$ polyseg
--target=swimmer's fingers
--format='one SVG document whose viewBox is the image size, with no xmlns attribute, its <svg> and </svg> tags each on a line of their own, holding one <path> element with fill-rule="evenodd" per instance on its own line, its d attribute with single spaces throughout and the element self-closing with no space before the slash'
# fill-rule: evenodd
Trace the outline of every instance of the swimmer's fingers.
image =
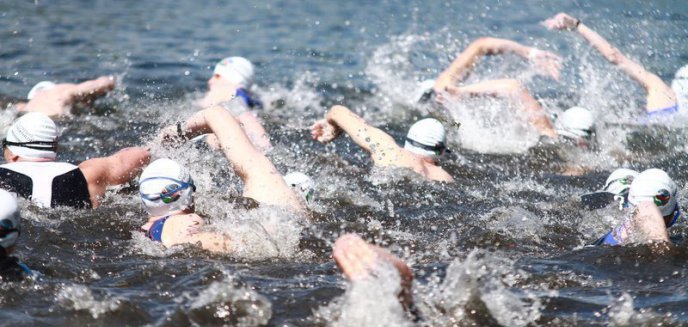
<svg viewBox="0 0 688 327">
<path fill-rule="evenodd" d="M 578 20 L 564 13 L 559 13 L 553 17 L 542 22 L 542 25 L 551 30 L 571 30 L 575 28 L 578 22 Z"/>
<path fill-rule="evenodd" d="M 325 119 L 323 119 L 314 123 L 311 127 L 311 135 L 313 139 L 319 141 L 317 142 L 325 143 L 329 142 L 336 138 L 340 133 L 339 129 L 334 126 Z"/>
</svg>

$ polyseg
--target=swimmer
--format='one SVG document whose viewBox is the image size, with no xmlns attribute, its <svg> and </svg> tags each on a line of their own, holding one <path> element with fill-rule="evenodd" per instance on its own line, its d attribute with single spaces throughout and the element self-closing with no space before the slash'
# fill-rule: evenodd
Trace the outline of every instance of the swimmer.
<svg viewBox="0 0 688 327">
<path fill-rule="evenodd" d="M 592 244 L 595 245 L 621 245 L 631 243 L 638 239 L 644 242 L 651 241 L 668 241 L 667 229 L 673 226 L 681 215 L 679 207 L 677 187 L 673 180 L 663 171 L 659 169 L 648 169 L 637 175 L 631 184 L 628 193 L 628 202 L 631 210 L 626 212 L 631 215 L 623 223 Z"/>
<path fill-rule="evenodd" d="M 140 189 L 140 194 L 143 204 L 149 215 L 149 220 L 142 228 L 147 237 L 168 247 L 179 244 L 195 244 L 200 243 L 201 247 L 212 252 L 227 253 L 232 252 L 231 239 L 225 235 L 202 231 L 204 224 L 204 219 L 195 213 L 193 196 L 196 187 L 187 169 L 170 159 L 158 159 L 150 164 L 142 173 L 139 181 Z"/>
<path fill-rule="evenodd" d="M 411 289 L 413 281 L 413 273 L 406 263 L 385 249 L 369 244 L 355 234 L 346 234 L 338 238 L 333 247 L 333 257 L 337 265 L 342 271 L 347 279 L 352 282 L 366 278 L 375 278 L 375 271 L 381 265 L 390 265 L 398 272 L 401 279 L 401 290 L 398 296 L 399 300 L 407 311 L 413 314 L 417 314 L 414 309 Z"/>
<path fill-rule="evenodd" d="M 628 195 L 631 183 L 640 174 L 635 170 L 624 168 L 619 168 L 611 173 L 605 182 L 604 187 L 600 190 L 592 193 L 588 193 L 581 196 L 581 202 L 589 209 L 599 209 L 607 206 L 609 203 L 614 202 L 618 203 L 619 209 L 627 208 L 629 206 L 628 201 Z"/>
<path fill-rule="evenodd" d="M 74 105 L 89 106 L 97 99 L 105 95 L 115 87 L 115 78 L 112 76 L 103 76 L 96 79 L 83 82 L 78 84 L 66 83 L 61 83 L 57 84 L 49 81 L 43 81 L 36 84 L 30 91 L 27 96 L 28 102 L 15 103 L 14 107 L 20 112 L 39 112 L 51 116 L 69 115 Z"/>
<path fill-rule="evenodd" d="M 305 210 L 304 202 L 287 183 L 270 160 L 252 144 L 237 120 L 226 110 L 220 106 L 215 106 L 196 113 L 183 124 L 163 130 L 162 135 L 162 141 L 181 140 L 186 140 L 202 134 L 213 133 L 217 137 L 221 149 L 230 163 L 231 167 L 244 183 L 243 196 L 253 199 L 259 203 L 287 207 L 299 212 Z"/>
<path fill-rule="evenodd" d="M 28 113 L 16 120 L 8 130 L 6 137 L 3 141 L 5 164 L 0 165 L 0 188 L 14 193 L 33 202 L 41 207 L 67 206 L 77 208 L 97 208 L 108 187 L 127 183 L 134 178 L 149 161 L 149 153 L 147 149 L 135 147 L 126 148 L 109 157 L 95 158 L 84 161 L 77 166 L 66 162 L 56 162 L 58 147 L 58 129 L 54 122 L 45 114 L 34 112 Z"/>
<path fill-rule="evenodd" d="M 432 118 L 423 119 L 413 124 L 410 128 L 403 148 L 398 145 L 392 137 L 383 131 L 368 124 L 360 117 L 345 107 L 336 105 L 326 113 L 325 118 L 314 123 L 311 127 L 311 135 L 313 139 L 323 143 L 330 142 L 339 136 L 342 131 L 347 133 L 356 144 L 369 153 L 376 167 L 394 167 L 409 168 L 429 180 L 447 182 L 454 182 L 453 178 L 437 164 L 439 157 L 446 152 L 446 130 L 440 122 Z"/>
<path fill-rule="evenodd" d="M 3 281 L 14 281 L 21 280 L 28 276 L 32 275 L 31 271 L 26 265 L 22 263 L 15 257 L 11 255 L 14 252 L 17 240 L 20 234 L 20 215 L 16 200 L 9 192 L 0 189 L 0 279 Z"/>
<path fill-rule="evenodd" d="M 197 103 L 202 108 L 207 108 L 216 105 L 222 105 L 237 119 L 253 144 L 264 152 L 273 147 L 264 128 L 253 110 L 262 108 L 262 103 L 249 92 L 254 82 L 254 65 L 244 57 L 227 57 L 218 62 L 214 70 L 213 75 L 208 81 L 209 92 Z M 215 149 L 220 149 L 217 139 L 212 134 L 206 136 L 205 140 L 209 146 Z"/>
<path fill-rule="evenodd" d="M 647 91 L 646 102 L 646 110 L 649 116 L 672 114 L 679 112 L 679 107 L 676 90 L 682 93 L 682 97 L 685 99 L 688 92 L 688 87 L 680 87 L 683 86 L 688 86 L 685 81 L 681 82 L 681 78 L 688 74 L 688 67 L 683 73 L 680 69 L 675 80 L 675 90 L 667 85 L 660 77 L 653 73 L 648 71 L 639 63 L 630 59 L 601 36 L 584 24 L 579 20 L 564 13 L 560 13 L 555 16 L 544 21 L 543 25 L 549 29 L 576 31 L 597 50 L 603 55 L 606 60 L 615 65 L 622 71 L 642 86 Z"/>
</svg>

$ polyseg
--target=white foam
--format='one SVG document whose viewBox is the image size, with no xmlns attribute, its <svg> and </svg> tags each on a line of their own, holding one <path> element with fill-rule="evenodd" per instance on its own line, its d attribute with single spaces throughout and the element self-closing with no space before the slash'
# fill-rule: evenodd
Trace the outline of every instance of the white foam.
<svg viewBox="0 0 688 327">
<path fill-rule="evenodd" d="M 315 313 L 315 318 L 328 322 L 333 326 L 412 326 L 397 296 L 401 289 L 401 279 L 398 273 L 391 265 L 382 264 L 375 267 L 374 277 L 363 278 L 347 284 L 346 292 L 339 298 L 327 305 L 318 309 Z"/>
<path fill-rule="evenodd" d="M 94 319 L 98 319 L 98 317 L 107 313 L 117 310 L 120 306 L 120 299 L 115 297 L 105 296 L 101 299 L 97 300 L 90 288 L 84 285 L 74 284 L 63 286 L 58 292 L 56 296 L 56 301 L 63 307 L 78 311 L 88 311 Z"/>
</svg>

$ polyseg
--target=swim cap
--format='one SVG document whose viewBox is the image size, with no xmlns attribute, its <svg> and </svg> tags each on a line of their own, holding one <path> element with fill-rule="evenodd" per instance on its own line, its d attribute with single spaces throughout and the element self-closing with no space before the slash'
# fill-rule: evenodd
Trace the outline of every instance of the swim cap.
<svg viewBox="0 0 688 327">
<path fill-rule="evenodd" d="M 585 108 L 575 106 L 566 110 L 562 115 L 560 115 L 556 122 L 556 130 L 559 135 L 574 139 L 583 139 L 591 141 L 595 130 L 594 118 L 591 112 Z"/>
<path fill-rule="evenodd" d="M 41 91 L 49 89 L 57 85 L 53 82 L 49 81 L 41 81 L 32 87 L 27 96 L 28 101 L 29 100 L 33 99 L 36 94 Z"/>
<path fill-rule="evenodd" d="M 427 102 L 432 96 L 433 91 L 433 87 L 435 83 L 435 79 L 429 79 L 423 81 L 419 83 L 416 91 L 413 98 L 417 102 Z"/>
<path fill-rule="evenodd" d="M 162 216 L 174 212 L 182 211 L 193 206 L 193 193 L 195 190 L 195 186 L 187 169 L 183 167 L 173 160 L 163 158 L 153 162 L 142 172 L 139 183 L 141 199 L 148 213 L 152 216 Z"/>
<path fill-rule="evenodd" d="M 47 115 L 36 112 L 31 112 L 26 114 L 14 122 L 8 130 L 6 137 L 3 141 L 3 146 L 7 146 L 15 155 L 29 159 L 47 159 L 54 160 L 56 156 L 58 132 L 57 127 L 53 121 Z"/>
<path fill-rule="evenodd" d="M 299 172 L 291 172 L 283 177 L 286 183 L 305 199 L 306 202 L 309 203 L 313 197 L 315 192 L 314 187 L 314 183 L 312 179 L 307 175 L 303 173 Z"/>
<path fill-rule="evenodd" d="M 681 106 L 688 107 L 688 65 L 685 65 L 677 71 L 671 85 L 672 90 L 675 92 L 679 103 Z"/>
<path fill-rule="evenodd" d="M 635 170 L 623 168 L 619 168 L 612 172 L 607 179 L 604 186 L 603 190 L 607 192 L 612 193 L 616 195 L 625 195 L 628 191 L 633 180 L 637 177 L 639 173 Z"/>
<path fill-rule="evenodd" d="M 433 118 L 425 118 L 414 123 L 408 131 L 404 148 L 412 152 L 417 154 L 434 158 L 438 157 L 446 148 L 445 144 L 446 140 L 446 132 L 444 126 L 437 120 Z"/>
<path fill-rule="evenodd" d="M 638 205 L 642 200 L 652 200 L 658 207 L 664 217 L 672 214 L 678 209 L 677 198 L 677 187 L 673 180 L 663 170 L 657 169 L 648 169 L 639 174 L 634 180 L 631 185 L 629 193 L 629 202 L 634 205 Z"/>
<path fill-rule="evenodd" d="M 0 190 L 0 248 L 8 249 L 15 245 L 18 237 L 19 237 L 20 219 L 17 203 L 15 197 L 5 190 Z"/>
<path fill-rule="evenodd" d="M 230 82 L 246 88 L 250 88 L 254 81 L 254 68 L 251 62 L 245 58 L 241 57 L 228 57 L 223 59 L 215 66 L 214 73 Z"/>
</svg>

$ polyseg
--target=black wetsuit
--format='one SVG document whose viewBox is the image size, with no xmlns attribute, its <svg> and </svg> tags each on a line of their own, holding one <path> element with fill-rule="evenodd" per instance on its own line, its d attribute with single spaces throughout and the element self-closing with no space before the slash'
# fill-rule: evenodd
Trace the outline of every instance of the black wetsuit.
<svg viewBox="0 0 688 327">
<path fill-rule="evenodd" d="M 0 188 L 15 193 L 20 196 L 31 200 L 41 207 L 67 206 L 77 208 L 92 208 L 87 182 L 79 167 L 68 163 L 52 162 L 16 162 L 0 165 Z"/>
</svg>

